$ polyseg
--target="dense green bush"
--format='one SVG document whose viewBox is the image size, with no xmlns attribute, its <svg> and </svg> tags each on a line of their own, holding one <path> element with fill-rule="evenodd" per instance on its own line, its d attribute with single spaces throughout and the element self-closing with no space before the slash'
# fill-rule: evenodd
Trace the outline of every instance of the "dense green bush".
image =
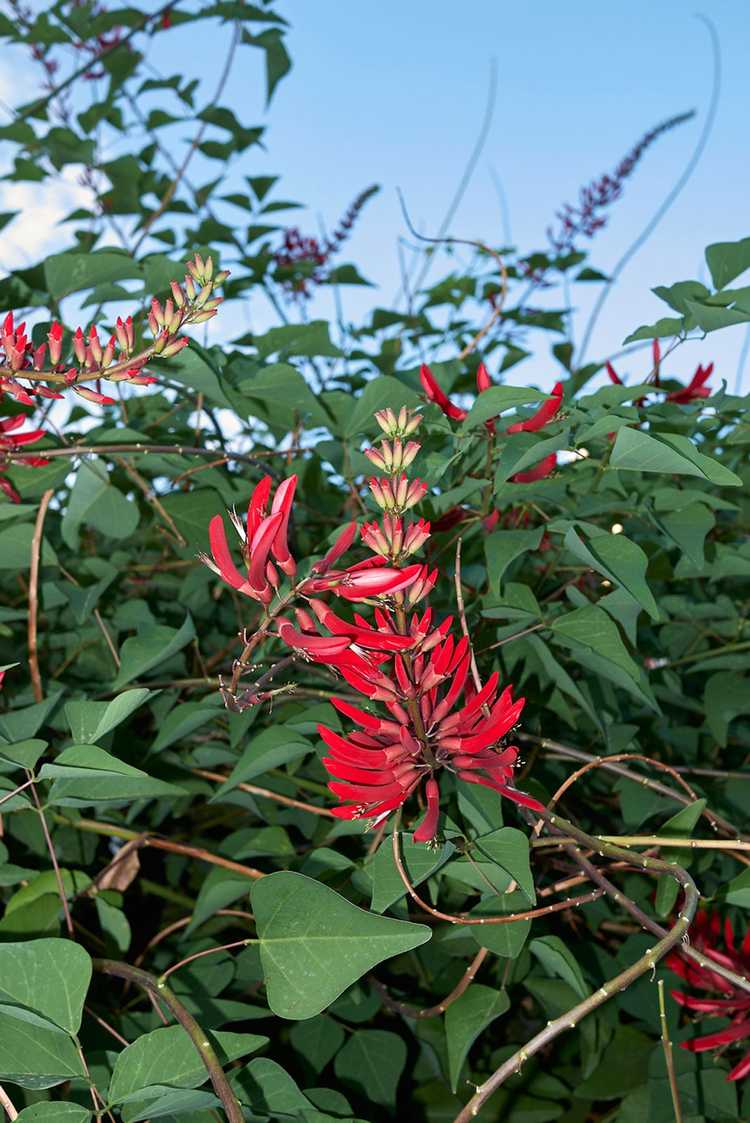
<svg viewBox="0 0 750 1123">
<path fill-rule="evenodd" d="M 158 78 L 149 62 L 171 31 L 219 20 L 231 28 L 228 65 L 240 51 L 266 66 L 269 99 L 289 67 L 283 18 L 268 7 L 223 0 L 212 5 L 169 4 L 154 14 L 66 2 L 0 19 L 6 48 L 34 55 L 47 85 L 0 132 L 15 154 L 9 181 L 49 184 L 66 168 L 80 169 L 92 206 L 72 214 L 68 248 L 3 278 L 0 456 L 0 664 L 5 664 L 0 721 L 0 1081 L 6 1115 L 24 1121 L 147 1120 L 483 1120 L 650 1123 L 748 1118 L 742 1039 L 750 1034 L 750 952 L 739 950 L 750 900 L 747 749 L 750 574 L 747 399 L 731 395 L 709 367 L 694 368 L 686 342 L 749 320 L 750 239 L 707 248 L 710 287 L 688 279 L 656 290 L 670 314 L 625 339 L 639 375 L 625 385 L 606 357 L 582 364 L 567 335 L 567 298 L 574 284 L 609 285 L 582 251 L 650 143 L 683 119 L 667 120 L 565 214 L 547 249 L 528 253 L 471 242 L 468 264 L 411 294 L 407 309 L 377 307 L 361 325 L 319 318 L 320 294 L 364 280 L 342 257 L 352 224 L 367 221 L 368 188 L 325 240 L 279 222 L 289 209 L 272 176 L 245 176 L 262 135 L 189 74 Z M 263 295 L 279 322 L 230 341 L 233 310 Z M 526 386 L 523 359 L 547 352 L 560 380 L 551 394 Z M 226 538 L 227 513 L 251 501 L 247 568 Z"/>
</svg>

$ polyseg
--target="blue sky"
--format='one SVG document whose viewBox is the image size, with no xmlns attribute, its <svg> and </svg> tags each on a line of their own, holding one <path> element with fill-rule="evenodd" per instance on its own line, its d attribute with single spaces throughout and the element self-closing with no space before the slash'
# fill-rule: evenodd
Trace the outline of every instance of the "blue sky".
<svg viewBox="0 0 750 1123">
<path fill-rule="evenodd" d="M 481 0 L 459 6 L 440 0 L 382 0 L 377 4 L 342 4 L 336 0 L 293 0 L 278 7 L 291 23 L 289 45 L 295 66 L 265 112 L 261 53 L 243 47 L 223 98 L 247 123 L 267 123 L 266 152 L 251 148 L 236 168 L 238 174 L 282 172 L 281 195 L 308 203 L 308 212 L 290 212 L 290 220 L 317 235 L 321 219 L 330 229 L 362 187 L 377 181 L 383 189 L 365 211 L 343 258 L 357 262 L 378 289 L 343 289 L 346 316 L 355 320 L 375 304 L 389 304 L 399 287 L 398 239 L 407 236 L 395 189 L 401 187 L 416 225 L 427 234 L 437 231 L 472 149 L 486 105 L 491 61 L 496 60 L 498 80 L 494 114 L 486 144 L 451 230 L 455 235 L 501 244 L 506 232 L 496 182 L 502 184 L 513 241 L 524 251 L 544 246 L 546 228 L 562 202 L 575 201 L 580 185 L 613 168 L 644 132 L 667 117 L 695 107 L 697 118 L 659 140 L 646 154 L 592 246 L 592 263 L 606 273 L 648 220 L 686 164 L 700 132 L 711 93 L 712 59 L 707 29 L 680 0 L 641 0 L 605 5 L 582 0 L 568 6 L 546 0 L 523 4 Z M 673 208 L 624 275 L 601 317 L 590 354 L 601 357 L 615 352 L 629 331 L 660 316 L 665 308 L 649 291 L 652 286 L 702 275 L 704 245 L 750 235 L 747 143 L 750 29 L 745 0 L 712 0 L 709 11 L 722 47 L 722 91 L 716 123 L 700 165 Z M 35 247 L 50 252 L 56 240 L 54 222 L 73 206 L 74 190 L 42 199 L 35 184 L 0 185 L 1 209 L 22 206 L 25 216 L 9 229 L 4 257 L 35 258 Z M 152 49 L 162 71 L 203 69 L 207 99 L 221 67 L 230 27 L 200 28 L 200 57 L 195 24 L 159 37 Z M 698 361 L 716 360 L 718 373 L 733 389 L 745 334 L 741 326 L 681 349 L 668 372 L 687 379 Z M 17 101 L 19 76 L 29 77 L 28 63 L 11 58 L 0 64 L 0 95 Z M 512 378 L 548 385 L 556 371 L 543 353 L 515 370 Z M 578 285 L 575 330 L 578 339 L 594 289 Z M 316 304 L 315 314 L 334 316 L 329 293 Z M 644 369 L 635 357 L 621 367 L 634 377 Z M 253 325 L 261 327 L 265 312 L 252 309 Z M 750 361 L 742 384 L 750 389 Z"/>
<path fill-rule="evenodd" d="M 400 284 L 396 240 L 406 233 L 395 192 L 400 186 L 419 229 L 431 233 L 439 226 L 474 143 L 486 104 L 491 58 L 498 60 L 498 93 L 486 147 L 453 225 L 454 234 L 500 242 L 504 232 L 494 172 L 506 195 L 513 240 L 525 250 L 542 245 L 546 227 L 561 201 L 574 201 L 580 184 L 613 167 L 643 133 L 662 119 L 694 107 L 699 116 L 650 148 L 593 246 L 593 261 L 606 273 L 649 218 L 686 163 L 699 134 L 711 93 L 712 61 L 708 32 L 686 4 L 669 0 L 607 4 L 578 0 L 575 4 L 479 2 L 459 6 L 439 0 L 383 0 L 375 5 L 296 1 L 282 9 L 291 21 L 290 47 L 295 66 L 271 105 L 267 168 L 283 170 L 291 194 L 310 203 L 309 230 L 315 234 L 319 214 L 329 226 L 364 185 L 380 181 L 384 190 L 369 206 L 350 244 L 350 253 L 383 293 L 345 291 L 346 308 L 353 313 L 394 294 Z M 649 291 L 651 286 L 702 275 L 704 245 L 749 235 L 747 130 L 749 22 L 742 0 L 712 0 L 709 10 L 722 46 L 722 91 L 717 120 L 702 161 L 676 204 L 624 275 L 601 320 L 592 352 L 612 353 L 632 328 L 657 318 L 665 307 Z M 676 374 L 690 373 L 699 359 L 717 358 L 717 372 L 733 387 L 745 330 L 737 327 L 683 350 Z M 521 368 L 546 381 L 543 361 Z M 232 89 L 238 93 L 243 79 L 235 77 Z M 743 383 L 750 388 L 750 362 Z"/>
</svg>

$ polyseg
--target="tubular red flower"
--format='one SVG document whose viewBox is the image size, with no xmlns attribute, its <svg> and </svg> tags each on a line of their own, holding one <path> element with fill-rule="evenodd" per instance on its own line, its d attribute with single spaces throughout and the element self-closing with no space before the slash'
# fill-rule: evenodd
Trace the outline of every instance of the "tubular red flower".
<svg viewBox="0 0 750 1123">
<path fill-rule="evenodd" d="M 426 364 L 422 364 L 420 371 L 420 380 L 427 399 L 438 406 L 449 419 L 457 421 L 462 421 L 468 416 L 467 412 L 453 403 L 444 392 L 436 380 L 430 369 Z"/>
<path fill-rule="evenodd" d="M 549 397 L 536 411 L 531 417 L 523 421 L 517 422 L 509 426 L 505 432 L 509 435 L 520 431 L 533 432 L 538 431 L 551 421 L 558 413 L 562 405 L 563 389 L 562 383 L 558 381 L 554 386 Z"/>
<path fill-rule="evenodd" d="M 531 469 L 517 473 L 510 478 L 512 482 L 524 484 L 532 483 L 545 478 L 553 472 L 557 464 L 557 455 L 553 452 L 543 459 Z"/>
<path fill-rule="evenodd" d="M 734 986 L 732 982 L 712 970 L 710 964 L 712 959 L 746 978 L 750 969 L 750 927 L 747 932 L 741 946 L 736 947 L 734 930 L 730 920 L 726 918 L 723 925 L 719 913 L 699 910 L 690 931 L 691 945 L 704 956 L 705 964 L 700 966 L 685 958 L 678 952 L 672 952 L 664 962 L 690 986 L 705 993 L 699 997 L 678 991 L 672 991 L 673 998 L 685 1008 L 695 1013 L 730 1018 L 730 1024 L 722 1029 L 681 1043 L 681 1047 L 695 1053 L 725 1048 L 729 1044 L 750 1038 L 750 994 Z M 741 1080 L 750 1073 L 750 1051 L 728 1072 L 727 1081 Z M 719 992 L 720 998 L 705 992 Z"/>
<path fill-rule="evenodd" d="M 292 577 L 296 572 L 296 565 L 289 551 L 287 539 L 288 527 L 297 481 L 297 476 L 293 475 L 281 482 L 276 491 L 271 510 L 272 514 L 281 513 L 282 517 L 279 523 L 277 531 L 271 547 L 273 556 L 285 574 Z"/>
<path fill-rule="evenodd" d="M 705 384 L 713 372 L 714 366 L 713 362 L 704 367 L 700 364 L 688 385 L 668 394 L 666 400 L 681 404 L 687 404 L 695 400 L 710 397 L 711 391 Z"/>
<path fill-rule="evenodd" d="M 477 371 L 476 378 L 477 389 L 480 394 L 484 392 L 492 387 L 492 382 L 484 363 L 480 363 Z"/>
</svg>

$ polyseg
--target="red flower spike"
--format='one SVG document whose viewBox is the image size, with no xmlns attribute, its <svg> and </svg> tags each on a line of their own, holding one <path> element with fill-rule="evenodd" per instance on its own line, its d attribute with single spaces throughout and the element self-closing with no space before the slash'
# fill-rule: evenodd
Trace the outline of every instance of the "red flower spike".
<svg viewBox="0 0 750 1123">
<path fill-rule="evenodd" d="M 456 644 L 450 635 L 427 656 L 419 655 L 409 664 L 396 655 L 393 664 L 395 683 L 378 674 L 377 681 L 341 670 L 348 683 L 371 700 L 384 700 L 396 723 L 361 710 L 341 700 L 333 700 L 337 710 L 365 731 L 344 737 L 320 727 L 320 733 L 332 753 L 323 763 L 336 779 L 328 787 L 348 805 L 336 810 L 337 816 L 348 819 L 369 818 L 378 821 L 395 807 L 403 803 L 424 779 L 427 814 L 414 836 L 416 841 L 429 841 L 436 835 L 439 813 L 439 788 L 436 773 L 445 767 L 467 782 L 483 784 L 519 804 L 539 811 L 540 803 L 513 786 L 513 775 L 519 749 L 503 745 L 503 739 L 519 719 L 524 700 L 513 701 L 510 687 L 498 696 L 498 675 L 494 674 L 479 694 L 468 697 L 467 677 L 470 657 L 465 636 Z M 418 730 L 405 704 L 415 698 L 423 722 Z M 467 700 L 462 709 L 454 709 L 461 692 Z M 431 616 L 423 616 L 424 628 L 429 629 Z M 381 628 L 388 619 L 381 614 L 379 621 Z M 400 784 L 400 796 L 392 785 Z M 349 776 L 351 784 L 339 782 Z"/>
<path fill-rule="evenodd" d="M 557 463 L 557 457 L 556 453 L 551 453 L 531 469 L 517 473 L 510 478 L 513 483 L 527 484 L 536 482 L 547 477 L 555 470 Z"/>
<path fill-rule="evenodd" d="M 727 1045 L 750 1038 L 750 996 L 711 969 L 711 959 L 745 977 L 750 969 L 750 927 L 741 946 L 737 947 L 733 928 L 728 918 L 723 923 L 719 914 L 700 910 L 697 914 L 690 931 L 691 945 L 704 957 L 705 965 L 699 966 L 675 951 L 666 957 L 665 964 L 691 987 L 704 992 L 700 997 L 678 991 L 672 991 L 673 998 L 686 1009 L 695 1013 L 730 1018 L 730 1024 L 723 1029 L 681 1043 L 681 1047 L 694 1053 L 725 1049 Z M 744 1079 L 750 1072 L 750 1051 L 728 1073 L 726 1080 L 733 1081 Z"/>
<path fill-rule="evenodd" d="M 452 403 L 437 382 L 430 369 L 426 364 L 422 364 L 420 371 L 420 379 L 425 395 L 429 401 L 437 405 L 448 418 L 455 421 L 463 421 L 468 415 L 466 411 Z"/>
<path fill-rule="evenodd" d="M 531 417 L 523 421 L 514 423 L 507 428 L 506 433 L 511 434 L 522 431 L 535 432 L 541 429 L 555 417 L 562 406 L 563 386 L 561 382 L 557 382 L 554 386 L 550 397 L 537 410 Z"/>
</svg>

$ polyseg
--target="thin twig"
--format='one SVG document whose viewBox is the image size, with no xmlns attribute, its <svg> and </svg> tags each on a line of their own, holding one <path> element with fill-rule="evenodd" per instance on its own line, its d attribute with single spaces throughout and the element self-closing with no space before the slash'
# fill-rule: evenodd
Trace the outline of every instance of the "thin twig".
<svg viewBox="0 0 750 1123">
<path fill-rule="evenodd" d="M 52 863 L 59 895 L 65 919 L 66 927 L 69 935 L 73 938 L 74 928 L 68 904 L 66 891 L 54 846 L 41 802 L 34 782 L 30 785 L 32 796 L 39 818 L 47 849 Z M 27 776 L 34 781 L 32 774 L 27 770 Z"/>
<path fill-rule="evenodd" d="M 144 222 L 139 236 L 136 241 L 132 251 L 134 258 L 146 238 L 151 228 L 164 212 L 174 196 L 205 134 L 209 121 L 202 121 L 174 178 L 169 185 L 156 210 L 149 215 Z M 242 24 L 238 19 L 234 25 L 229 50 L 215 92 L 204 113 L 216 106 L 222 94 L 229 77 L 237 48 L 241 40 L 242 32 Z"/>
<path fill-rule="evenodd" d="M 645 974 L 655 969 L 657 963 L 686 936 L 695 913 L 699 898 L 698 890 L 689 874 L 682 868 L 655 858 L 647 857 L 592 838 L 569 822 L 545 811 L 542 816 L 548 829 L 555 834 L 571 835 L 580 843 L 610 857 L 630 861 L 641 868 L 667 874 L 677 880 L 684 893 L 684 901 L 676 923 L 660 940 L 633 964 L 563 1015 L 549 1023 L 519 1050 L 506 1060 L 477 1090 L 468 1103 L 455 1118 L 454 1123 L 470 1123 L 490 1096 L 512 1076 L 520 1070 L 525 1062 L 569 1029 L 575 1028 L 582 1019 Z M 580 853 L 577 845 L 568 847 L 570 854 L 583 866 L 593 869 L 601 880 L 603 890 L 605 880 Z M 607 883 L 617 899 L 625 896 Z"/>
<path fill-rule="evenodd" d="M 236 786 L 239 790 L 273 800 L 282 805 L 309 812 L 322 817 L 337 818 L 332 811 L 327 808 L 314 805 L 280 794 L 269 789 L 242 782 Z M 194 768 L 190 770 L 194 775 L 222 784 L 227 781 L 228 776 L 203 769 Z"/>
<path fill-rule="evenodd" d="M 0 1104 L 3 1108 L 8 1119 L 12 1121 L 18 1118 L 18 1113 L 8 1095 L 0 1084 Z"/>
<path fill-rule="evenodd" d="M 467 914 L 448 914 L 432 907 L 418 895 L 408 876 L 401 857 L 399 840 L 400 832 L 395 829 L 392 834 L 392 847 L 394 862 L 402 882 L 408 894 L 418 907 L 435 919 L 454 924 L 470 926 L 484 926 L 509 924 L 529 919 L 533 919 L 587 904 L 602 896 L 603 891 L 598 889 L 579 897 L 569 898 L 540 908 L 496 916 L 478 917 Z"/>
<path fill-rule="evenodd" d="M 224 945 L 220 945 L 194 953 L 184 958 L 169 968 L 159 976 L 159 981 L 162 985 L 170 975 L 182 967 L 193 961 L 203 957 L 239 947 L 246 947 L 251 944 L 258 943 L 256 939 L 248 938 L 234 941 Z"/>
<path fill-rule="evenodd" d="M 27 629 L 28 645 L 28 659 L 35 703 L 43 701 L 44 696 L 39 666 L 37 626 L 38 610 L 38 586 L 44 522 L 50 501 L 54 494 L 54 489 L 49 489 L 42 494 L 35 523 L 31 545 L 30 570 L 28 596 L 28 607 L 29 613 Z"/>
<path fill-rule="evenodd" d="M 177 543 L 181 547 L 187 546 L 187 541 L 177 527 L 175 523 L 146 479 L 126 460 L 120 457 L 114 457 L 115 461 L 121 466 L 143 494 L 145 499 L 156 511 L 169 528 Z"/>
<path fill-rule="evenodd" d="M 683 1118 L 677 1081 L 672 1048 L 666 1014 L 664 992 L 664 979 L 658 979 L 658 996 L 661 1037 L 672 1100 L 675 1123 L 683 1123 Z"/>
<path fill-rule="evenodd" d="M 143 989 L 152 999 L 163 1001 L 188 1034 L 199 1056 L 209 1075 L 214 1091 L 224 1107 L 229 1123 L 244 1123 L 244 1114 L 205 1031 L 201 1027 L 192 1015 L 166 984 L 152 975 L 132 965 L 105 959 L 93 959 L 94 969 L 104 974 L 131 982 Z"/>
<path fill-rule="evenodd" d="M 371 980 L 380 994 L 384 1005 L 389 1009 L 406 1017 L 417 1019 L 425 1019 L 442 1015 L 453 1003 L 464 994 L 474 979 L 488 953 L 488 949 L 482 947 L 474 957 L 459 981 L 450 993 L 437 1004 L 427 1008 L 419 1008 L 392 998 L 389 994 L 385 985 L 375 978 Z"/>
</svg>

